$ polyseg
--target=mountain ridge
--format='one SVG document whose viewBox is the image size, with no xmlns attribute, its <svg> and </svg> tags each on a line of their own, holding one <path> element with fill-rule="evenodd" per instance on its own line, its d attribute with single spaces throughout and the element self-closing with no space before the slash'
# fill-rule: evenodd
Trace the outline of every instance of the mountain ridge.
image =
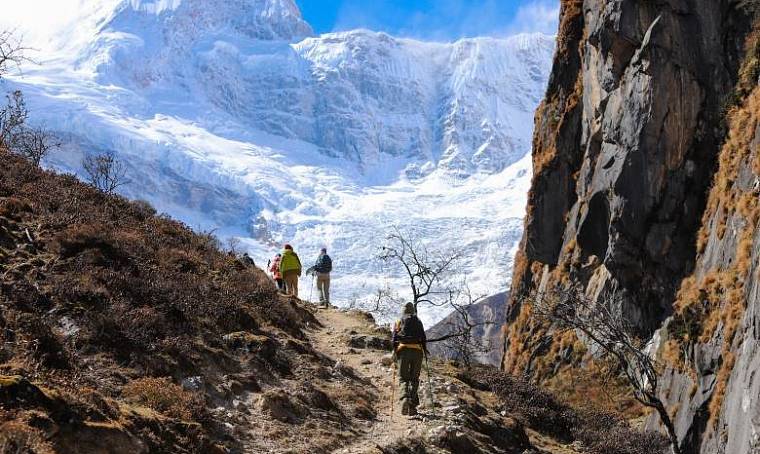
<svg viewBox="0 0 760 454">
<path fill-rule="evenodd" d="M 130 12 L 115 22 L 95 7 L 91 15 L 108 18 L 104 22 L 81 20 L 82 26 L 61 36 L 74 34 L 88 45 L 60 53 L 10 80 L 10 85 L 25 92 L 34 120 L 68 138 L 63 150 L 45 162 L 54 169 L 83 175 L 81 158 L 97 152 L 112 152 L 129 166 L 131 185 L 122 187 L 123 195 L 144 200 L 200 230 L 214 230 L 223 238 L 236 238 L 260 261 L 265 262 L 282 242 L 295 242 L 308 256 L 327 245 L 336 258 L 336 297 L 346 303 L 367 301 L 378 287 L 403 288 L 398 276 L 387 277 L 372 261 L 388 229 L 405 223 L 425 239 L 442 238 L 441 244 L 464 252 L 463 270 L 478 264 L 482 272 L 469 276 L 474 286 L 505 289 L 517 240 L 529 170 L 527 159 L 533 106 L 540 100 L 554 43 L 548 36 L 536 35 L 505 39 L 470 39 L 452 43 L 427 43 L 366 31 L 331 34 L 301 40 L 255 39 L 211 20 L 207 33 L 189 38 L 188 48 L 172 53 L 173 43 L 166 44 L 161 31 L 177 15 L 185 18 L 198 2 L 156 2 L 158 14 L 136 11 L 123 2 Z M 238 2 L 211 16 L 225 18 Z M 453 235 L 452 225 L 462 225 L 462 235 Z M 145 39 L 136 33 L 147 20 Z M 505 207 L 496 214 L 488 207 L 497 205 Z M 431 312 L 431 321 L 443 315 Z"/>
</svg>

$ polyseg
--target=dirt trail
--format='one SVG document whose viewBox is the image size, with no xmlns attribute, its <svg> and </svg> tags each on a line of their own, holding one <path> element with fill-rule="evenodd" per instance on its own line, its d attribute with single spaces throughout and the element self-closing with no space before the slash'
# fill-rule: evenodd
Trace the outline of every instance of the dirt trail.
<svg viewBox="0 0 760 454">
<path fill-rule="evenodd" d="M 373 406 L 377 416 L 358 428 L 358 434 L 353 441 L 334 450 L 333 454 L 377 454 L 385 452 L 397 452 L 398 448 L 388 449 L 392 444 L 402 445 L 416 439 L 425 441 L 425 450 L 430 453 L 459 452 L 482 452 L 515 453 L 523 452 L 517 437 L 511 439 L 516 444 L 510 444 L 510 435 L 518 432 L 517 427 L 521 425 L 503 414 L 499 415 L 493 409 L 498 407 L 498 399 L 493 393 L 473 389 L 451 376 L 445 365 L 439 362 L 431 363 L 434 410 L 430 404 L 428 377 L 425 371 L 421 374 L 419 415 L 412 417 L 401 415 L 397 392 L 393 394 L 396 401 L 393 418 L 390 414 L 393 370 L 391 365 L 383 366 L 382 359 L 390 353 L 382 349 L 362 348 L 352 348 L 349 343 L 352 337 L 366 336 L 375 340 L 388 338 L 388 333 L 377 327 L 363 312 L 332 309 L 319 309 L 314 313 L 322 326 L 310 328 L 307 333 L 314 348 L 355 371 L 356 375 L 367 384 L 378 397 Z M 582 451 L 536 432 L 528 429 L 527 436 L 536 453 L 576 454 Z M 504 429 L 501 449 L 491 445 L 488 436 L 471 431 L 476 427 L 492 435 Z M 482 441 L 479 450 L 466 443 L 457 446 L 457 440 L 463 440 L 466 432 L 473 439 L 478 438 Z M 441 436 L 454 443 L 447 449 L 439 449 L 436 445 Z M 478 416 L 467 412 L 479 407 Z M 471 417 L 477 418 L 478 422 L 472 424 Z"/>
<path fill-rule="evenodd" d="M 376 403 L 377 418 L 373 421 L 369 421 L 356 441 L 333 452 L 336 453 L 375 453 L 382 452 L 377 446 L 386 446 L 399 439 L 422 433 L 433 423 L 429 408 L 421 404 L 419 416 L 412 418 L 400 414 L 400 406 L 396 405 L 393 418 L 389 415 L 392 389 L 393 366 L 383 366 L 381 360 L 388 352 L 372 349 L 352 349 L 347 343 L 352 335 L 383 336 L 373 324 L 359 313 L 352 311 L 344 311 L 337 309 L 321 309 L 315 314 L 323 327 L 311 330 L 309 334 L 312 343 L 316 349 L 354 369 L 358 375 L 372 385 L 379 398 Z M 424 371 L 421 379 L 427 380 Z M 397 392 L 395 398 L 399 397 Z"/>
</svg>

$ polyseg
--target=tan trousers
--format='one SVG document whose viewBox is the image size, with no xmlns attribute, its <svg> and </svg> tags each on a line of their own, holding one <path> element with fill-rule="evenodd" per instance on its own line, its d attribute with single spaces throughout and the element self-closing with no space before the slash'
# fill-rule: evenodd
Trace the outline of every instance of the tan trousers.
<svg viewBox="0 0 760 454">
<path fill-rule="evenodd" d="M 298 297 L 298 283 L 299 279 L 298 272 L 294 270 L 286 271 L 283 275 L 284 282 L 285 284 L 286 294 Z"/>
<path fill-rule="evenodd" d="M 329 295 L 330 281 L 330 273 L 317 273 L 317 288 L 319 293 L 320 303 L 325 305 L 329 305 L 330 299 Z"/>
</svg>

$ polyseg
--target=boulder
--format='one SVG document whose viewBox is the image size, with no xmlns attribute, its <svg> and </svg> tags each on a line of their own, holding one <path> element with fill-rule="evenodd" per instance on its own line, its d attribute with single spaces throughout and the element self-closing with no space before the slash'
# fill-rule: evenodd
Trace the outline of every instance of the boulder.
<svg viewBox="0 0 760 454">
<path fill-rule="evenodd" d="M 354 348 L 382 350 L 388 351 L 392 350 L 392 344 L 389 338 L 368 335 L 354 335 L 349 338 L 348 343 L 349 346 Z"/>
</svg>

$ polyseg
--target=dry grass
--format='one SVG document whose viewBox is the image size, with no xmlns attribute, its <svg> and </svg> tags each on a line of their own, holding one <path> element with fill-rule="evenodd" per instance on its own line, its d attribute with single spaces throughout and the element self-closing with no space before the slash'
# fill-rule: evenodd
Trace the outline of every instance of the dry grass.
<svg viewBox="0 0 760 454">
<path fill-rule="evenodd" d="M 721 365 L 717 373 L 718 378 L 709 406 L 711 424 L 715 423 L 720 412 L 728 379 L 734 366 L 734 356 L 731 350 L 745 310 L 746 301 L 745 292 L 746 285 L 753 277 L 752 253 L 755 235 L 760 225 L 760 201 L 757 188 L 740 187 L 736 182 L 742 170 L 751 168 L 756 178 L 760 177 L 760 154 L 752 146 L 760 119 L 760 90 L 756 86 L 757 77 L 760 72 L 760 33 L 757 26 L 747 41 L 747 54 L 739 75 L 740 79 L 736 89 L 737 96 L 727 114 L 728 136 L 719 156 L 719 165 L 710 193 L 697 243 L 697 251 L 703 254 L 713 230 L 718 241 L 726 241 L 730 223 L 736 244 L 733 261 L 719 270 L 713 270 L 699 279 L 693 276 L 683 281 L 676 300 L 674 322 L 671 327 L 672 344 L 666 345 L 666 360 L 683 371 L 681 352 L 687 351 L 690 344 L 707 342 L 715 337 L 718 329 L 723 340 Z"/>
<path fill-rule="evenodd" d="M 711 427 L 715 426 L 721 413 L 721 409 L 725 395 L 727 384 L 735 363 L 735 356 L 732 352 L 723 350 L 722 361 L 718 374 L 713 394 L 708 407 L 709 415 L 708 425 Z"/>
<path fill-rule="evenodd" d="M 17 373 L 52 390 L 68 413 L 51 411 L 51 419 L 75 414 L 74 422 L 99 415 L 94 422 L 122 421 L 126 417 L 138 438 L 157 453 L 178 442 L 191 449 L 204 450 L 210 440 L 222 440 L 232 449 L 237 442 L 215 432 L 221 424 L 203 424 L 196 434 L 182 433 L 187 424 L 157 423 L 139 425 L 134 419 L 146 416 L 120 414 L 116 404 L 99 409 L 78 399 L 79 390 L 89 387 L 98 397 L 93 402 L 108 398 L 127 400 L 156 409 L 170 420 L 204 421 L 204 399 L 219 405 L 219 388 L 232 375 L 253 375 L 264 381 L 292 375 L 296 369 L 311 367 L 309 360 L 293 360 L 304 356 L 286 343 L 273 342 L 267 350 L 238 351 L 224 344 L 223 336 L 236 331 L 271 337 L 275 331 L 279 339 L 304 338 L 303 328 L 310 317 L 291 303 L 278 300 L 274 286 L 260 269 L 248 268 L 224 253 L 212 235 L 195 233 L 180 223 L 159 215 L 146 203 L 105 195 L 69 176 L 56 175 L 33 167 L 20 158 L 0 150 L 0 276 L 0 344 L 0 373 Z M 202 375 L 216 395 L 195 396 L 176 385 L 183 377 Z M 65 433 L 85 433 L 69 430 L 69 416 L 56 422 Z M 8 417 L 17 419 L 25 410 L 16 408 Z"/>
<path fill-rule="evenodd" d="M 56 452 L 41 431 L 19 421 L 9 421 L 4 423 L 0 424 L 0 453 L 5 454 L 52 454 Z"/>
<path fill-rule="evenodd" d="M 566 442 L 579 441 L 584 445 L 584 452 L 599 454 L 616 453 L 623 454 L 647 454 L 661 451 L 667 444 L 663 436 L 655 433 L 645 433 L 634 430 L 617 414 L 585 408 L 578 410 L 560 400 L 550 393 L 533 385 L 526 381 L 491 368 L 481 367 L 467 372 L 460 377 L 464 381 L 482 389 L 490 390 L 498 396 L 503 409 L 512 414 L 527 427 Z"/>
<path fill-rule="evenodd" d="M 131 381 L 122 388 L 122 396 L 129 401 L 140 404 L 173 418 L 188 421 L 194 421 L 206 419 L 206 414 L 203 401 L 198 394 L 185 390 L 167 377 L 161 378 L 149 378 L 145 377 Z"/>
</svg>

